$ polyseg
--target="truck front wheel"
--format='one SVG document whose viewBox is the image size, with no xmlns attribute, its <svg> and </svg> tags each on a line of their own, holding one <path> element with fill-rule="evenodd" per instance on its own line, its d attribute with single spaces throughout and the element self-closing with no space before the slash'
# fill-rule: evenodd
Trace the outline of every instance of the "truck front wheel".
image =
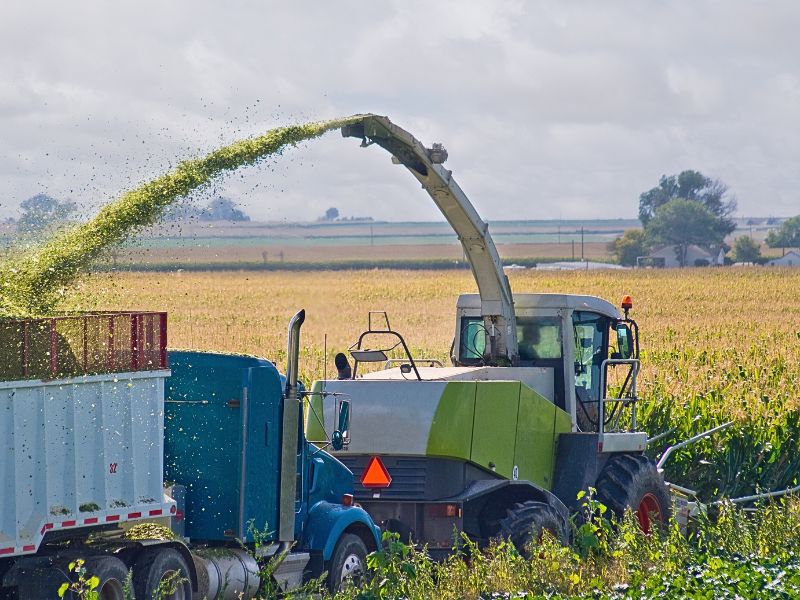
<svg viewBox="0 0 800 600">
<path fill-rule="evenodd" d="M 141 553 L 135 562 L 133 568 L 133 581 L 136 600 L 192 600 L 192 589 L 189 572 L 189 568 L 181 554 L 173 548 L 148 548 Z"/>
<path fill-rule="evenodd" d="M 342 591 L 349 581 L 357 582 L 366 573 L 366 563 L 367 549 L 365 544 L 361 538 L 353 534 L 345 533 L 338 541 L 329 563 L 328 576 L 328 586 L 332 593 Z"/>
<path fill-rule="evenodd" d="M 622 454 L 610 459 L 596 481 L 597 499 L 607 507 L 620 520 L 628 506 L 632 509 L 643 532 L 650 533 L 654 526 L 664 525 L 668 522 L 671 511 L 671 502 L 666 486 L 654 463 L 643 455 Z"/>
</svg>

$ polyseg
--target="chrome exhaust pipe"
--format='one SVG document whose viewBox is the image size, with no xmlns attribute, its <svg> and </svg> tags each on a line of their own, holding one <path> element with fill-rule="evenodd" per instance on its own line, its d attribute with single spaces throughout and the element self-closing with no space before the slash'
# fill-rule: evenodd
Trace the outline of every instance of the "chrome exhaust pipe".
<svg viewBox="0 0 800 600">
<path fill-rule="evenodd" d="M 298 367 L 299 351 L 300 329 L 305 319 L 305 310 L 301 309 L 290 321 L 288 328 L 287 361 L 286 374 L 286 385 L 284 395 L 285 399 L 291 396 L 297 398 Z"/>
<path fill-rule="evenodd" d="M 295 517 L 295 503 L 300 409 L 298 399 L 298 369 L 300 338 L 300 330 L 305 318 L 305 310 L 300 310 L 290 321 L 288 329 L 286 380 L 283 402 L 281 467 L 280 468 L 279 517 L 278 539 L 281 543 L 294 541 Z"/>
</svg>

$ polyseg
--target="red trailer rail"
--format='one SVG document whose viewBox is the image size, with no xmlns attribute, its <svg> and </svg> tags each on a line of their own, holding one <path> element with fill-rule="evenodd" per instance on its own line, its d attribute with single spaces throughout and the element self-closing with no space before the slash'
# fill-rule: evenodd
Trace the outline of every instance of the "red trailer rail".
<svg viewBox="0 0 800 600">
<path fill-rule="evenodd" d="M 99 312 L 31 319 L 0 320 L 0 380 L 31 379 L 53 379 L 77 375 L 167 369 L 167 314 L 163 312 Z"/>
</svg>

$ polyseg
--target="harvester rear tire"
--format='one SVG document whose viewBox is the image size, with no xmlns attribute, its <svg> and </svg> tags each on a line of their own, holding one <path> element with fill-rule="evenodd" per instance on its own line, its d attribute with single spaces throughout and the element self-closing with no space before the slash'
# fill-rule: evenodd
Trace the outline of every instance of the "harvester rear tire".
<svg viewBox="0 0 800 600">
<path fill-rule="evenodd" d="M 133 567 L 133 583 L 136 600 L 192 600 L 192 589 L 189 568 L 183 556 L 173 548 L 161 548 L 157 547 L 145 549 L 137 558 Z M 162 582 L 174 580 L 176 585 L 172 587 L 172 593 L 160 596 L 158 589 Z"/>
<path fill-rule="evenodd" d="M 547 503 L 535 501 L 517 503 L 507 510 L 507 516 L 500 521 L 499 537 L 511 541 L 523 557 L 528 555 L 527 548 L 533 543 L 539 542 L 545 530 L 562 544 L 568 544 L 568 524 L 562 515 Z"/>
<path fill-rule="evenodd" d="M 611 457 L 596 481 L 597 500 L 606 506 L 618 520 L 622 519 L 627 508 L 634 512 L 641 528 L 645 533 L 650 533 L 654 525 L 659 526 L 666 525 L 671 515 L 671 500 L 662 476 L 652 461 L 643 455 L 625 454 Z"/>
</svg>

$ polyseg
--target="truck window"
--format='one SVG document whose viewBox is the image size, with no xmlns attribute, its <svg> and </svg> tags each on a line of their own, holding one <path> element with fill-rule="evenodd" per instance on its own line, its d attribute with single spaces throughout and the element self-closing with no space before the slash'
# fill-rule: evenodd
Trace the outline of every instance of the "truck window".
<svg viewBox="0 0 800 600">
<path fill-rule="evenodd" d="M 562 355 L 562 345 L 560 321 L 559 317 L 517 317 L 517 333 L 519 356 L 522 361 L 534 361 L 538 359 L 560 359 Z"/>
<path fill-rule="evenodd" d="M 459 355 L 461 361 L 475 361 L 482 360 L 484 355 L 486 339 L 485 332 L 485 326 L 481 317 L 464 317 L 461 321 L 460 342 Z"/>
</svg>

